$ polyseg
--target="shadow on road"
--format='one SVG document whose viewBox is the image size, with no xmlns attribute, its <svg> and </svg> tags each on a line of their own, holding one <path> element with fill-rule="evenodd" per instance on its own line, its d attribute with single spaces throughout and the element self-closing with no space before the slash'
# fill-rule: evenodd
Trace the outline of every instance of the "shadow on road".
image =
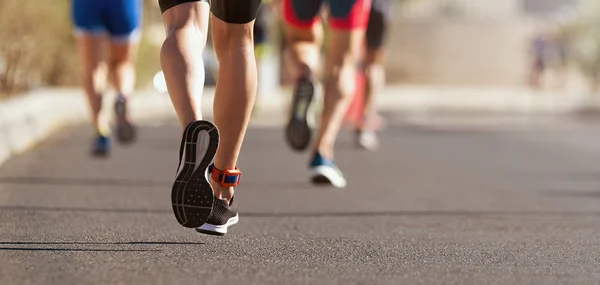
<svg viewBox="0 0 600 285">
<path fill-rule="evenodd" d="M 173 181 L 159 181 L 137 180 L 118 179 L 110 178 L 80 178 L 58 177 L 0 177 L 0 184 L 34 185 L 53 185 L 68 186 L 66 185 L 75 186 L 111 186 L 144 187 L 169 188 Z"/>
<path fill-rule="evenodd" d="M 535 217 L 580 217 L 591 216 L 600 217 L 600 211 L 463 211 L 459 210 L 455 211 L 438 211 L 418 210 L 416 211 L 380 211 L 330 212 L 240 212 L 241 216 L 253 218 L 318 218 L 337 217 L 341 218 L 354 217 L 415 216 L 429 217 L 433 216 L 460 217 L 496 217 L 500 216 Z M 35 206 L 11 206 L 5 205 L 0 207 L 0 211 L 35 211 L 58 212 L 106 213 L 151 214 L 172 214 L 172 209 L 118 209 L 96 208 L 55 207 Z"/>
<path fill-rule="evenodd" d="M 94 208 L 89 208 L 67 207 L 56 207 L 34 206 L 0 206 L 0 211 L 4 210 L 11 211 L 32 211 L 55 212 L 70 212 L 93 213 L 112 213 L 135 214 L 171 214 L 173 210 L 167 209 L 126 209 Z"/>
<path fill-rule="evenodd" d="M 548 217 L 546 216 L 560 217 L 600 216 L 600 212 L 583 211 L 579 212 L 571 211 L 572 212 L 532 211 L 428 211 L 425 210 L 421 211 L 389 211 L 367 212 L 344 212 L 298 213 L 242 213 L 239 214 L 246 217 L 269 218 L 312 218 L 335 217 L 369 217 L 400 216 L 443 217 L 488 217 L 511 216 L 523 217 L 527 216 L 532 217 Z"/>
<path fill-rule="evenodd" d="M 198 242 L 159 242 L 161 241 L 155 242 L 83 242 L 71 241 L 73 242 L 66 241 L 44 242 L 46 241 L 34 242 L 24 242 L 18 241 L 20 242 L 0 242 L 0 245 L 202 245 L 206 243 Z"/>
<path fill-rule="evenodd" d="M 53 186 L 96 186 L 119 187 L 160 188 L 166 191 L 171 189 L 173 181 L 147 180 L 136 180 L 108 178 L 83 178 L 61 177 L 0 177 L 0 185 L 30 185 Z M 268 187 L 280 189 L 301 189 L 314 187 L 314 185 L 307 181 L 305 182 L 282 182 L 270 181 Z M 242 187 L 246 188 L 259 187 L 264 186 L 264 183 L 248 181 Z M 105 189 L 99 189 L 103 191 Z"/>
<path fill-rule="evenodd" d="M 97 245 L 203 245 L 206 243 L 196 242 L 178 242 L 158 241 L 154 242 L 150 241 L 146 242 L 145 241 L 131 242 L 89 242 L 67 241 L 35 241 L 31 242 L 25 241 L 8 241 L 6 242 L 0 242 L 0 251 L 46 251 L 69 252 L 155 252 L 161 250 L 155 249 L 108 249 L 86 248 L 73 248 L 51 247 L 40 247 L 38 246 L 51 245 L 59 246 L 62 245 L 86 245 L 90 246 Z M 30 246 L 28 247 L 6 247 L 8 246 Z"/>
<path fill-rule="evenodd" d="M 125 249 L 97 249 L 75 248 L 30 248 L 10 247 L 0 247 L 0 251 L 47 251 L 70 252 L 145 252 L 160 251 L 158 250 L 139 250 L 131 249 L 133 250 Z"/>
</svg>

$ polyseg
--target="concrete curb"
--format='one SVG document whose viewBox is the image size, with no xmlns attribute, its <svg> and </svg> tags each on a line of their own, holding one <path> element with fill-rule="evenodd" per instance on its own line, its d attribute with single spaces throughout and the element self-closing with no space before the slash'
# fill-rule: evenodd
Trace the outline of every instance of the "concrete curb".
<svg viewBox="0 0 600 285">
<path fill-rule="evenodd" d="M 473 87 L 469 88 L 461 87 L 419 86 L 391 86 L 381 95 L 378 104 L 379 110 L 413 112 L 473 112 L 498 113 L 554 114 L 571 112 L 588 103 L 585 98 L 573 96 L 565 96 L 551 93 L 537 92 L 524 88 L 507 88 Z"/>
<path fill-rule="evenodd" d="M 536 93 L 523 89 L 431 87 L 413 86 L 390 86 L 379 96 L 377 104 L 381 111 L 408 112 L 478 112 L 539 113 L 566 113 L 577 109 L 582 106 L 582 98 L 568 97 Z M 36 144 L 58 129 L 70 124 L 80 123 L 88 120 L 88 110 L 82 90 L 73 88 L 63 89 L 42 89 L 34 91 L 27 95 L 0 102 L 0 165 L 13 155 L 23 152 Z M 134 120 L 145 120 L 174 117 L 175 113 L 168 95 L 158 93 L 152 90 L 143 90 L 136 93 L 131 102 L 131 114 Z M 255 109 L 255 114 L 269 116 L 257 116 L 263 119 L 253 120 L 253 124 L 272 124 L 276 120 L 285 116 L 290 98 L 290 90 L 281 90 L 268 94 L 260 94 Z M 202 100 L 202 108 L 206 116 L 211 116 L 214 92 L 214 88 L 206 88 Z M 105 106 L 111 106 L 112 97 L 106 96 L 107 101 Z M 105 110 L 112 111 L 112 107 Z"/>
<path fill-rule="evenodd" d="M 87 116 L 87 108 L 83 96 L 74 96 L 59 89 L 53 90 L 42 90 L 34 91 L 27 95 L 6 101 L 0 102 L 0 165 L 13 155 L 23 152 L 34 145 L 57 129 L 64 126 L 81 120 Z"/>
<path fill-rule="evenodd" d="M 0 166 L 12 156 L 28 150 L 60 128 L 70 125 L 89 121 L 89 110 L 82 90 L 75 88 L 59 88 L 55 89 L 41 89 L 33 91 L 28 94 L 4 101 L 0 101 Z M 175 117 L 175 113 L 168 94 L 161 94 L 154 91 L 142 91 L 136 93 L 130 102 L 132 119 L 136 121 L 152 120 Z M 202 107 L 205 116 L 211 116 L 214 92 L 214 88 L 207 88 L 202 99 Z M 105 112 L 111 112 L 114 96 L 105 96 Z M 267 110 L 271 110 L 283 104 L 263 103 Z"/>
</svg>

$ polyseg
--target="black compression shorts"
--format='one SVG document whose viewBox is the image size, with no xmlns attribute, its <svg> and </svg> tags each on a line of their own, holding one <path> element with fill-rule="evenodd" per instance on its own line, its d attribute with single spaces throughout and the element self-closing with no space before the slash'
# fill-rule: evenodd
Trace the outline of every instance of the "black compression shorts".
<svg viewBox="0 0 600 285">
<path fill-rule="evenodd" d="M 211 0 L 211 11 L 213 15 L 227 23 L 242 24 L 248 23 L 256 19 L 261 2 L 261 0 Z M 158 0 L 162 12 L 180 4 L 191 2 L 209 2 L 209 0 Z"/>
<path fill-rule="evenodd" d="M 259 45 L 265 43 L 267 40 L 269 35 L 268 34 L 269 30 L 267 29 L 269 28 L 266 16 L 264 9 L 260 9 L 258 12 L 257 17 L 254 24 L 254 41 L 255 45 Z"/>
<path fill-rule="evenodd" d="M 387 35 L 387 30 L 389 23 L 391 11 L 392 7 L 391 0 L 373 0 L 367 28 L 366 33 L 366 37 L 367 47 L 370 49 L 376 49 L 380 48 L 384 45 L 385 39 Z"/>
</svg>

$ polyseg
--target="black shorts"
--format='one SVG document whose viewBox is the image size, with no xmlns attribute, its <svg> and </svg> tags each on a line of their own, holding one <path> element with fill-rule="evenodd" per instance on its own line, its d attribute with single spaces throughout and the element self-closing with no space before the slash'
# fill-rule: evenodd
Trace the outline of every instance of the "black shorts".
<svg viewBox="0 0 600 285">
<path fill-rule="evenodd" d="M 256 19 L 261 2 L 261 0 L 211 0 L 213 1 L 205 0 L 158 0 L 162 12 L 164 12 L 168 9 L 181 4 L 191 2 L 210 2 L 212 14 L 226 23 L 243 24 L 248 23 Z"/>
<path fill-rule="evenodd" d="M 255 45 L 259 45 L 264 43 L 267 41 L 269 34 L 268 35 L 269 29 L 268 31 L 269 28 L 267 16 L 265 10 L 261 9 L 259 9 L 254 25 L 254 43 Z"/>
<path fill-rule="evenodd" d="M 389 23 L 391 11 L 392 7 L 391 0 L 373 0 L 367 28 L 366 33 L 366 40 L 368 49 L 376 49 L 381 48 L 384 44 L 387 34 L 387 30 Z"/>
</svg>

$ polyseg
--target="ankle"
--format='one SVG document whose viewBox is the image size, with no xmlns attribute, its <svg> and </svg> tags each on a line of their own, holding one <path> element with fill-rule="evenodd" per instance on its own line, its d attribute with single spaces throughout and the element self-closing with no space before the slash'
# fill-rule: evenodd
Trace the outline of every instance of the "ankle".
<svg viewBox="0 0 600 285">
<path fill-rule="evenodd" d="M 229 202 L 233 196 L 234 194 L 234 187 L 223 187 L 220 183 L 215 181 L 211 178 L 210 181 L 209 181 L 213 189 L 214 194 L 215 198 L 220 199 L 224 199 L 228 201 Z"/>
<path fill-rule="evenodd" d="M 233 167 L 236 169 L 220 170 L 214 164 L 209 167 L 210 179 L 209 179 L 214 192 L 216 198 L 220 199 L 224 199 L 229 201 L 233 198 L 234 192 L 234 188 L 240 183 L 241 173 L 237 167 Z"/>
<path fill-rule="evenodd" d="M 179 114 L 178 115 L 179 122 L 181 127 L 181 130 L 182 134 L 184 133 L 189 124 L 190 124 L 196 121 L 202 120 L 202 114 L 198 112 L 190 111 L 188 112 L 183 112 Z"/>
<path fill-rule="evenodd" d="M 317 147 L 313 152 L 313 154 L 318 154 L 324 158 L 329 160 L 333 159 L 333 151 L 331 148 L 325 147 Z"/>
<path fill-rule="evenodd" d="M 98 127 L 94 129 L 97 136 L 105 137 L 109 137 L 110 135 L 110 129 L 105 127 Z"/>
</svg>

